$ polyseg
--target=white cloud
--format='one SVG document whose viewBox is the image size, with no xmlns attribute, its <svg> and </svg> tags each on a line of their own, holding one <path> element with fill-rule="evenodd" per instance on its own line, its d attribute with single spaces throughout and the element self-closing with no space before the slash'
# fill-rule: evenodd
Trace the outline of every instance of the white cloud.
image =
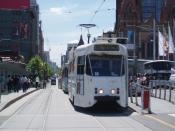
<svg viewBox="0 0 175 131">
<path fill-rule="evenodd" d="M 49 9 L 49 12 L 57 15 L 61 15 L 65 13 L 67 9 L 65 8 L 67 7 L 53 7 Z"/>
<path fill-rule="evenodd" d="M 71 41 L 67 42 L 69 43 L 78 43 L 80 41 L 78 40 L 73 40 Z"/>
</svg>

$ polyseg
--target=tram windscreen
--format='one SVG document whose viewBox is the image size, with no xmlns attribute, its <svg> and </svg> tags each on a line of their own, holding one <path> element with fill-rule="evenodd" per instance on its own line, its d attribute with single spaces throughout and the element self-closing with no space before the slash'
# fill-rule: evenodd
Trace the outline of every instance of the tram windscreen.
<svg viewBox="0 0 175 131">
<path fill-rule="evenodd" d="M 86 63 L 87 65 L 86 72 L 88 75 L 97 76 L 120 76 L 124 74 L 124 64 L 123 57 L 121 56 L 104 55 L 103 56 L 102 56 L 93 55 L 89 56 L 89 60 L 87 56 Z"/>
</svg>

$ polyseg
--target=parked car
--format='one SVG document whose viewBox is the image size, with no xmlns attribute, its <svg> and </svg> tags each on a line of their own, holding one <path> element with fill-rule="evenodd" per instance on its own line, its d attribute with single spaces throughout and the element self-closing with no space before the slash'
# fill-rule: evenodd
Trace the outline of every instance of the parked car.
<svg viewBox="0 0 175 131">
<path fill-rule="evenodd" d="M 56 85 L 56 78 L 52 77 L 54 78 L 51 78 L 51 85 Z"/>
</svg>

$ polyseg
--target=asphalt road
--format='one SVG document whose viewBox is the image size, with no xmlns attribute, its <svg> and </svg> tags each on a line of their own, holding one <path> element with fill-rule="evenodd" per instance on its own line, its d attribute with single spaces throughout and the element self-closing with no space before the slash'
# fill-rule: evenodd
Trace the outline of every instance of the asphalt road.
<svg viewBox="0 0 175 131">
<path fill-rule="evenodd" d="M 67 95 L 62 92 L 62 90 L 58 89 L 57 86 L 48 86 L 47 89 L 42 89 L 26 97 L 15 103 L 4 111 L 0 113 L 0 131 L 149 131 L 153 130 L 158 131 L 175 131 L 172 120 L 175 121 L 174 117 L 167 118 L 167 122 L 162 123 L 157 116 L 157 118 L 153 115 L 140 115 L 135 112 L 130 108 L 126 109 L 119 108 L 115 105 L 99 105 L 91 109 L 80 109 L 76 111 L 70 102 Z M 168 117 L 165 115 L 164 118 Z"/>
</svg>

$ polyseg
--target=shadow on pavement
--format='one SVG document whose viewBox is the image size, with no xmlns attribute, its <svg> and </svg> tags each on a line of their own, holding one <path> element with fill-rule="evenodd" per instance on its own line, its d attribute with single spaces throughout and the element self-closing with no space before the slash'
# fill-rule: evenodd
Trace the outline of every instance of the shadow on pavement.
<svg viewBox="0 0 175 131">
<path fill-rule="evenodd" d="M 126 108 L 124 108 L 120 106 L 115 103 L 99 103 L 94 106 L 90 108 L 88 108 L 74 107 L 74 108 L 77 112 L 90 115 L 97 116 L 101 116 L 105 117 L 106 115 L 106 117 L 111 116 L 129 116 L 134 112 L 135 112 L 134 110 L 128 107 Z"/>
</svg>

